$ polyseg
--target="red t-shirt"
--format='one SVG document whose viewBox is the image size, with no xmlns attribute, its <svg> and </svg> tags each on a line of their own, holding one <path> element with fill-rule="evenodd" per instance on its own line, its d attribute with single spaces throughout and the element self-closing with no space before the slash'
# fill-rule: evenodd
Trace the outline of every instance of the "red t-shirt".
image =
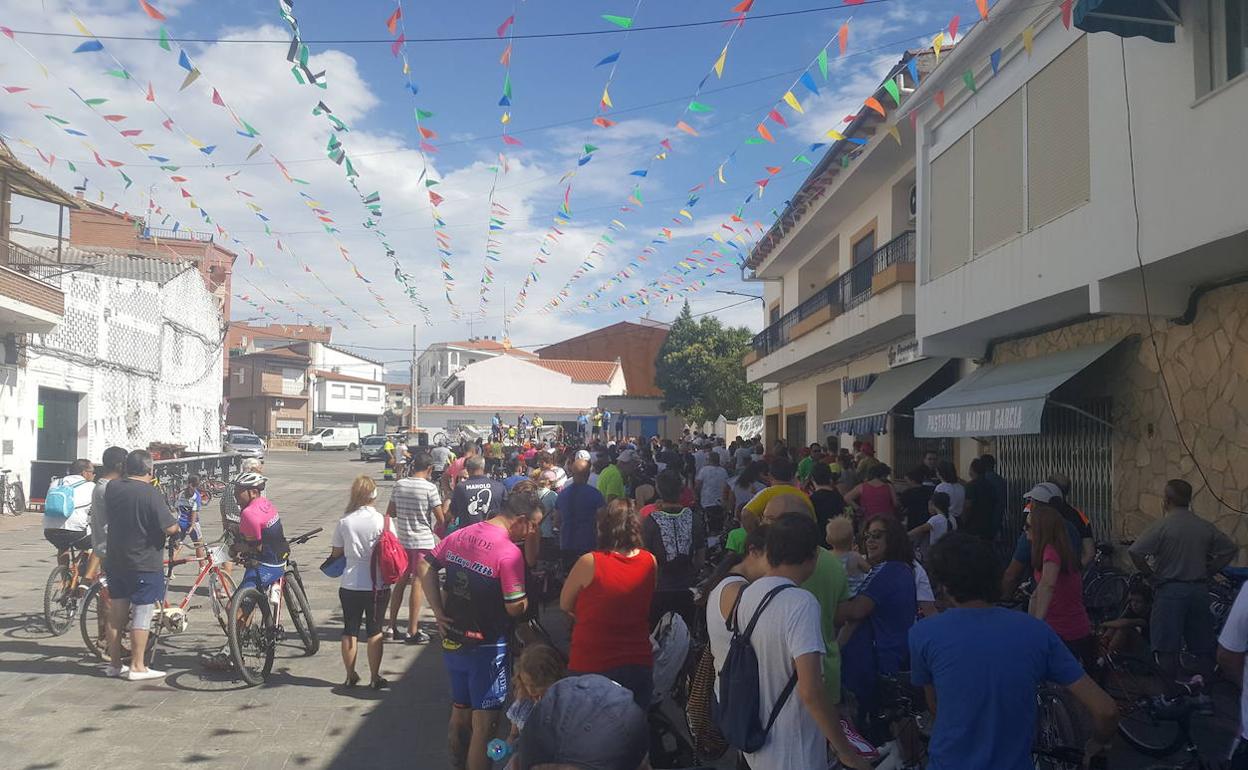
<svg viewBox="0 0 1248 770">
<path fill-rule="evenodd" d="M 594 575 L 592 581 L 577 595 L 568 669 L 580 673 L 600 673 L 620 666 L 631 665 L 651 666 L 653 662 L 649 623 L 650 607 L 657 579 L 657 570 L 654 558 L 649 551 L 640 550 L 632 557 L 609 551 L 594 551 Z"/>
<path fill-rule="evenodd" d="M 1062 640 L 1071 641 L 1082 639 L 1091 633 L 1091 624 L 1084 605 L 1082 579 L 1078 571 L 1060 572 L 1045 619 Z M 1043 563 L 1053 562 L 1060 567 L 1060 557 L 1055 547 L 1049 544 L 1043 551 Z M 1041 577 L 1041 571 L 1035 570 L 1034 576 L 1037 583 Z"/>
</svg>

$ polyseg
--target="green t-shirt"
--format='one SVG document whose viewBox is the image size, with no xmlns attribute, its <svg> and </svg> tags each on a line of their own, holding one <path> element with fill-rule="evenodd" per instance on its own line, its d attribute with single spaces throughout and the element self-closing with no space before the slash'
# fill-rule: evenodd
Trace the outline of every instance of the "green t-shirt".
<svg viewBox="0 0 1248 770">
<path fill-rule="evenodd" d="M 796 472 L 799 479 L 803 481 L 808 480 L 813 469 L 814 461 L 813 457 L 809 455 L 805 457 L 798 463 Z"/>
<path fill-rule="evenodd" d="M 615 498 L 626 498 L 626 492 L 621 473 L 616 465 L 610 464 L 599 475 L 597 482 L 597 488 L 607 502 Z"/>
<path fill-rule="evenodd" d="M 841 703 L 841 668 L 840 651 L 836 639 L 835 615 L 837 606 L 849 598 L 847 577 L 841 560 L 823 548 L 819 548 L 815 572 L 800 586 L 815 596 L 820 606 L 821 624 L 826 649 L 823 662 L 825 688 L 831 703 Z"/>
<path fill-rule="evenodd" d="M 747 535 L 748 534 L 743 527 L 739 527 L 730 531 L 726 537 L 725 548 L 738 554 L 744 554 Z"/>
</svg>

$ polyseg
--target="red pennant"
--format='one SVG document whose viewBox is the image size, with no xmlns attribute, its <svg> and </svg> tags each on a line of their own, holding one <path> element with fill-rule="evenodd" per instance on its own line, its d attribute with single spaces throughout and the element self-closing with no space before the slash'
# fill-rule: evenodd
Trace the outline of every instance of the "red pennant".
<svg viewBox="0 0 1248 770">
<path fill-rule="evenodd" d="M 150 81 L 149 82 L 145 99 L 150 102 L 154 102 L 155 100 L 154 92 L 153 87 Z"/>
<path fill-rule="evenodd" d="M 400 34 L 398 38 L 391 44 L 392 55 L 397 58 L 406 40 L 405 34 Z"/>
<path fill-rule="evenodd" d="M 787 127 L 787 124 L 783 116 L 777 110 L 773 109 L 768 113 L 768 117 L 780 125 Z"/>
<path fill-rule="evenodd" d="M 138 136 L 143 133 L 141 129 L 127 129 L 120 132 L 122 136 L 129 137 L 134 137 Z"/>
<path fill-rule="evenodd" d="M 119 167 L 125 165 L 123 162 L 109 159 L 107 163 L 113 167 Z"/>
<path fill-rule="evenodd" d="M 3 88 L 7 93 L 13 94 L 18 93 L 29 90 L 28 88 L 24 87 L 11 86 L 7 86 Z"/>
<path fill-rule="evenodd" d="M 950 42 L 952 42 L 956 39 L 960 21 L 960 15 L 955 14 L 951 19 L 948 27 L 950 35 Z"/>
<path fill-rule="evenodd" d="M 514 15 L 507 18 L 497 29 L 497 35 L 500 39 L 505 36 L 509 27 L 514 23 Z"/>
<path fill-rule="evenodd" d="M 127 116 L 121 115 L 104 115 L 103 117 L 106 121 L 115 122 L 120 122 L 125 120 Z"/>
<path fill-rule="evenodd" d="M 429 191 L 428 195 L 431 203 L 434 206 L 438 206 L 443 202 L 444 198 L 440 195 L 433 191 Z"/>
<path fill-rule="evenodd" d="M 162 122 L 162 126 L 167 130 L 172 131 L 173 125 L 173 119 L 168 119 Z"/>
<path fill-rule="evenodd" d="M 396 32 L 397 23 L 402 16 L 401 8 L 397 8 L 386 21 L 386 25 L 390 33 L 393 34 Z"/>
<path fill-rule="evenodd" d="M 223 106 L 224 108 L 225 104 L 217 89 L 213 88 L 212 97 L 212 103 L 218 106 Z"/>
<path fill-rule="evenodd" d="M 157 21 L 166 21 L 166 16 L 148 2 L 145 0 L 139 0 L 140 5 L 150 18 Z"/>
<path fill-rule="evenodd" d="M 943 110 L 945 106 L 945 95 L 943 90 L 940 90 L 935 93 L 934 98 L 939 110 Z"/>
<path fill-rule="evenodd" d="M 98 165 L 102 167 L 107 167 L 103 160 L 98 153 L 93 151 L 94 158 Z"/>
<path fill-rule="evenodd" d="M 592 122 L 601 127 L 606 128 L 616 125 L 615 121 L 610 120 L 604 117 L 599 116 L 599 117 L 594 118 Z"/>
<path fill-rule="evenodd" d="M 181 187 L 180 191 L 183 198 L 191 198 L 192 196 L 188 191 Z"/>
<path fill-rule="evenodd" d="M 523 142 L 509 135 L 502 135 L 502 141 L 506 144 L 514 146 L 521 146 Z"/>
<path fill-rule="evenodd" d="M 743 0 L 731 9 L 735 13 L 739 13 L 743 14 L 749 12 L 755 0 Z"/>
<path fill-rule="evenodd" d="M 1064 27 L 1069 30 L 1071 28 L 1073 7 L 1074 0 L 1064 0 L 1060 5 L 1062 16 L 1062 22 Z"/>
</svg>

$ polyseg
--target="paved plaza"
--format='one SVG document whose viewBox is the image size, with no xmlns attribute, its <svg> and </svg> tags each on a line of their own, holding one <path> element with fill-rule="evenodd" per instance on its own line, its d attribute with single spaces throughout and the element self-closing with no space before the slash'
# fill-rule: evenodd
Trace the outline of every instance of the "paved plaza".
<svg viewBox="0 0 1248 770">
<path fill-rule="evenodd" d="M 388 642 L 382 670 L 391 688 L 381 694 L 362 686 L 344 690 L 339 648 L 341 621 L 336 582 L 315 569 L 329 551 L 330 529 L 343 511 L 351 478 L 364 471 L 381 480 L 381 464 L 364 464 L 343 451 L 304 455 L 275 452 L 269 457 L 270 495 L 281 513 L 288 537 L 322 526 L 327 531 L 294 552 L 301 565 L 322 642 L 318 654 L 305 657 L 296 639 L 281 646 L 267 685 L 248 688 L 231 673 L 206 670 L 200 658 L 226 644 L 204 595 L 192 603 L 188 632 L 163 639 L 154 666 L 170 673 L 164 683 L 134 683 L 106 678 L 85 649 L 76 623 L 66 635 L 50 638 L 42 618 L 43 587 L 53 564 L 53 549 L 44 539 L 37 514 L 0 520 L 0 710 L 0 767 L 27 770 L 187 767 L 240 770 L 295 768 L 446 768 L 446 727 L 449 708 L 438 646 L 413 647 Z M 188 566 L 175 576 L 171 597 L 179 600 L 194 576 Z M 220 527 L 215 499 L 204 517 L 207 538 L 217 537 Z M 367 682 L 367 666 L 362 646 L 357 667 Z M 378 500 L 388 501 L 388 481 Z"/>
</svg>

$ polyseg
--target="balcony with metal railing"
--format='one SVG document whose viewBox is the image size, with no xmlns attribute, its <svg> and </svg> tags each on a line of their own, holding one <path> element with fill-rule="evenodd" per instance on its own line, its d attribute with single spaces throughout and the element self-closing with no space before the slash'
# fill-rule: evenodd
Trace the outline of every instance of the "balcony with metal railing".
<svg viewBox="0 0 1248 770">
<path fill-rule="evenodd" d="M 60 276 L 80 267 L 59 263 L 9 240 L 0 240 L 0 337 L 12 333 L 46 333 L 59 324 L 64 312 L 64 294 L 60 287 Z"/>
<path fill-rule="evenodd" d="M 876 250 L 872 255 L 835 279 L 754 337 L 751 351 L 746 357 L 747 377 L 751 382 L 774 381 L 776 377 L 795 377 L 831 362 L 854 354 L 874 344 L 892 339 L 913 328 L 913 290 L 916 234 L 911 230 L 902 233 Z M 900 291 L 893 291 L 895 287 L 905 287 Z"/>
</svg>

